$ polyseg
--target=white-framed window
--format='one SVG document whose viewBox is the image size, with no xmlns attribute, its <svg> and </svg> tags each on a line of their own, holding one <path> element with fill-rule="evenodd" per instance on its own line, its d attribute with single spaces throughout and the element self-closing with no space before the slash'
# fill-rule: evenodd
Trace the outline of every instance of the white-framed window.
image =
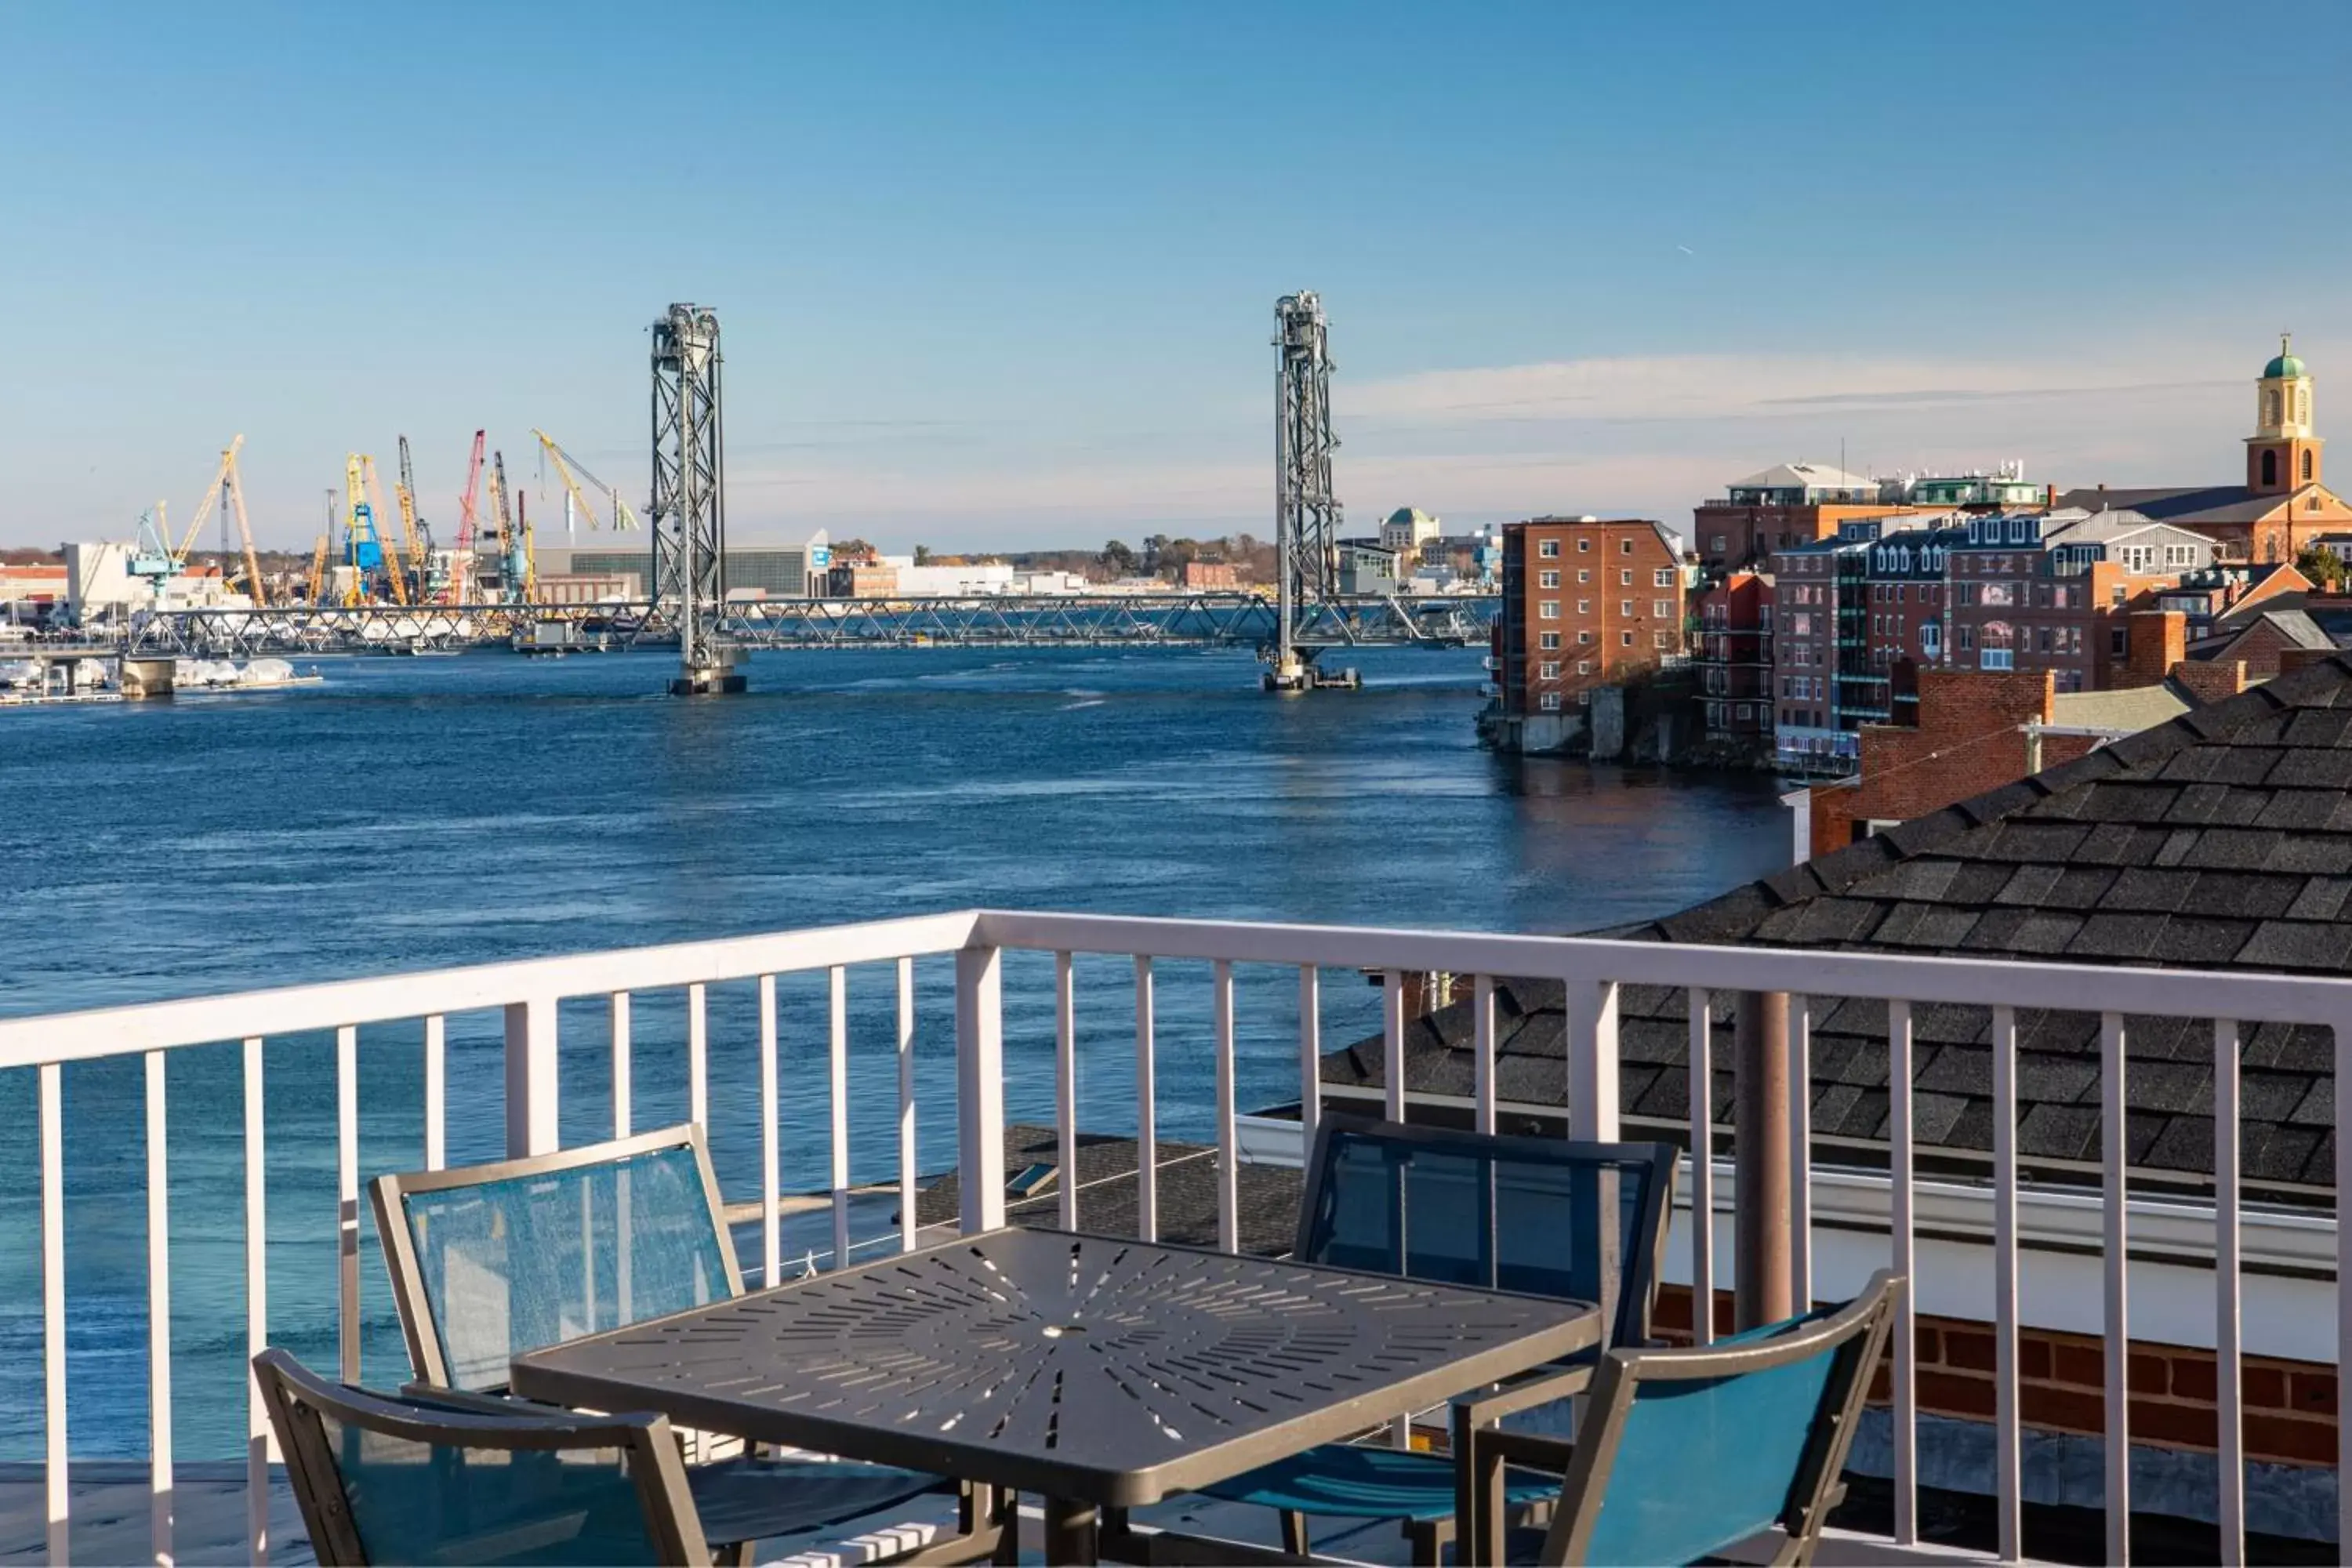
<svg viewBox="0 0 2352 1568">
<path fill-rule="evenodd" d="M 1620 574 L 1621 586 L 1627 587 L 1633 586 L 1633 574 L 1631 569 L 1622 569 Z"/>
<path fill-rule="evenodd" d="M 1591 674 L 1591 661 L 1580 659 L 1576 665 L 1577 675 L 1583 676 Z"/>
<path fill-rule="evenodd" d="M 1621 646 L 1628 647 L 1633 647 L 1634 642 L 1634 634 L 1630 630 L 1621 631 Z"/>
<path fill-rule="evenodd" d="M 1634 613 L 1633 606 L 1634 601 L 1629 598 L 1620 600 L 1620 616 L 1627 618 L 1631 618 Z"/>
<path fill-rule="evenodd" d="M 1547 691 L 1539 694 L 1539 706 L 1542 710 L 1554 711 L 1560 710 L 1561 705 L 1560 694 L 1555 691 Z"/>
<path fill-rule="evenodd" d="M 1657 649 L 1664 650 L 1671 648 L 1671 640 L 1669 633 L 1663 631 L 1654 632 L 1654 647 Z"/>
<path fill-rule="evenodd" d="M 1588 584 L 1591 580 L 1591 574 L 1590 569 L 1579 569 L 1577 575 L 1577 580 L 1580 584 Z"/>
<path fill-rule="evenodd" d="M 1579 707 L 1586 707 L 1590 705 L 1591 698 L 1591 688 L 1582 688 L 1578 690 L 1577 697 Z"/>
<path fill-rule="evenodd" d="M 1539 663 L 1539 679 L 1555 679 L 1559 678 L 1560 667 L 1559 660 L 1549 660 Z"/>
<path fill-rule="evenodd" d="M 1659 599 L 1653 602 L 1652 615 L 1654 618 L 1670 618 L 1674 613 L 1673 601 L 1666 599 Z"/>
<path fill-rule="evenodd" d="M 1592 640 L 1592 632 L 1589 629 L 1580 629 L 1577 633 L 1577 640 L 1580 645 L 1590 644 Z"/>
<path fill-rule="evenodd" d="M 1590 552 L 1591 547 L 1591 541 L 1589 537 L 1580 537 L 1577 542 L 1579 552 Z"/>
<path fill-rule="evenodd" d="M 2013 668 L 2013 650 L 2007 648 L 1997 648 L 1988 647 L 1981 650 L 1979 656 L 1979 667 L 1986 670 L 2009 670 Z"/>
<path fill-rule="evenodd" d="M 1559 542 L 1554 538 L 1539 541 L 1538 547 L 1538 554 L 1541 559 L 1557 559 L 1559 554 Z"/>
<path fill-rule="evenodd" d="M 1539 634 L 1539 646 L 1542 649 L 1550 650 L 1559 648 L 1560 645 L 1560 634 L 1556 631 L 1546 631 Z"/>
<path fill-rule="evenodd" d="M 1634 542 L 1631 537 L 1620 540 L 1621 549 L 1621 553 L 1630 555 L 1633 553 L 1635 547 Z"/>
<path fill-rule="evenodd" d="M 1541 601 L 1538 606 L 1538 618 L 1545 620 L 1556 620 L 1559 618 L 1559 605 L 1558 601 Z"/>
<path fill-rule="evenodd" d="M 1659 588 L 1668 588 L 1674 585 L 1675 574 L 1672 568 L 1658 568 L 1654 573 L 1654 586 Z"/>
<path fill-rule="evenodd" d="M 1539 587 L 1546 589 L 1557 589 L 1559 585 L 1559 572 L 1556 569 L 1543 571 L 1539 574 Z"/>
<path fill-rule="evenodd" d="M 1753 713 L 1753 704 L 1740 703 L 1736 706 L 1735 712 L 1737 719 L 1740 721 L 1748 721 L 1752 719 Z"/>
<path fill-rule="evenodd" d="M 1580 616 L 1591 614 L 1591 601 L 1587 599 L 1579 599 L 1577 603 L 1577 612 Z"/>
</svg>

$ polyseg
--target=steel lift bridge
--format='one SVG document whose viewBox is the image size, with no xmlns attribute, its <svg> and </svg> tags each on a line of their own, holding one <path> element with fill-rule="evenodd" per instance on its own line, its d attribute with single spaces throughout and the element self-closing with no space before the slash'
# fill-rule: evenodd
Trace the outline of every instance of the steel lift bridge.
<svg viewBox="0 0 2352 1568">
<path fill-rule="evenodd" d="M 948 647 L 1252 647 L 1266 665 L 1265 689 L 1294 692 L 1355 684 L 1355 671 L 1323 669 L 1318 660 L 1330 649 L 1370 646 L 1454 647 L 1486 642 L 1500 605 L 1493 595 L 1344 594 L 1339 561 L 1340 507 L 1333 489 L 1328 324 L 1317 295 L 1303 290 L 1277 301 L 1276 546 L 1280 574 L 1273 591 L 729 600 L 725 585 L 722 363 L 716 312 L 677 303 L 654 325 L 651 360 L 653 472 L 646 600 L 565 605 L 508 603 L 328 605 L 283 604 L 246 610 L 159 611 L 136 616 L 125 640 L 131 650 L 207 656 L 357 652 L 412 653 L 511 646 L 581 649 L 677 648 L 681 666 L 669 689 L 681 695 L 742 691 L 744 656 L 752 649 Z"/>
</svg>

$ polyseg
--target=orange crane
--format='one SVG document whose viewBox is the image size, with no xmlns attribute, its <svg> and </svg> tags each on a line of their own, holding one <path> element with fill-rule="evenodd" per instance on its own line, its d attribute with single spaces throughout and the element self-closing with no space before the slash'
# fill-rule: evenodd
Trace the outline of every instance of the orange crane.
<svg viewBox="0 0 2352 1568">
<path fill-rule="evenodd" d="M 484 467 L 485 432 L 478 429 L 474 437 L 465 489 L 460 497 L 461 514 L 447 603 L 463 604 L 470 588 L 477 545 L 478 519 L 477 501 Z"/>
</svg>

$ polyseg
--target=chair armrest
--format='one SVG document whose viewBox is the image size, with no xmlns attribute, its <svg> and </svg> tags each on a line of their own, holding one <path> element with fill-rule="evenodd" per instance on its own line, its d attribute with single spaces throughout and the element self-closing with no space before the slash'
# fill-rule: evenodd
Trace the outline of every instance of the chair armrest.
<svg viewBox="0 0 2352 1568">
<path fill-rule="evenodd" d="M 453 1412 L 498 1416 L 544 1415 L 562 1407 L 499 1392 L 462 1390 L 414 1380 L 399 1388 L 399 1396 L 404 1401 L 431 1405 Z"/>
<path fill-rule="evenodd" d="M 1564 1474 L 1575 1452 L 1574 1440 L 1528 1433 L 1491 1430 L 1480 1433 L 1475 1440 L 1481 1450 L 1496 1455 L 1504 1460 Z"/>
<path fill-rule="evenodd" d="M 1594 1363 L 1542 1368 L 1494 1385 L 1490 1390 L 1471 1395 L 1457 1396 L 1453 1404 L 1465 1412 L 1473 1426 L 1486 1426 L 1505 1416 L 1539 1405 L 1588 1392 L 1596 1370 Z"/>
</svg>

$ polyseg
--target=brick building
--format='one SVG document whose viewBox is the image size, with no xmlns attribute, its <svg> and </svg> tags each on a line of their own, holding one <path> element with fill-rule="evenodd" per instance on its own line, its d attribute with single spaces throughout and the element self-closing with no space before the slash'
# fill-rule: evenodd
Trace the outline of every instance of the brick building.
<svg viewBox="0 0 2352 1568">
<path fill-rule="evenodd" d="M 1682 656 L 1685 646 L 1685 581 L 1675 539 L 1655 521 L 1545 518 L 1507 525 L 1503 531 L 1503 607 L 1495 643 L 1499 719 L 1530 735 L 1524 721 L 1544 715 L 1572 715 L 1589 701 L 1590 691 Z M 1530 742 L 1526 749 L 1549 749 Z"/>
<path fill-rule="evenodd" d="M 836 558 L 825 572 L 823 581 L 825 595 L 834 598 L 887 597 L 898 592 L 898 579 L 896 568 L 872 558 L 851 560 Z"/>
<path fill-rule="evenodd" d="M 1774 681 L 1773 618 L 1776 581 L 1768 574 L 1741 569 L 1717 581 L 1699 593 L 1693 606 L 1696 628 L 1692 647 L 1692 661 L 1700 690 L 1706 732 L 1711 740 L 1738 743 L 1769 742 L 1774 729 Z"/>
<path fill-rule="evenodd" d="M 2067 510 L 2038 514 L 1997 514 L 1968 520 L 1966 537 L 1948 551 L 1944 666 L 1966 670 L 2052 669 L 2061 693 L 2103 689 L 2127 651 L 2125 617 L 2189 574 L 2212 566 L 2216 545 L 2203 534 L 2119 510 L 2093 513 Z"/>
<path fill-rule="evenodd" d="M 2218 542 L 2221 559 L 2236 564 L 2290 562 L 2303 548 L 2352 522 L 2352 509 L 2324 483 L 2323 447 L 2313 419 L 2313 377 L 2283 336 L 2280 353 L 2266 364 L 2257 383 L 2256 428 L 2243 442 L 2244 484 L 2078 490 L 2059 497 L 2059 506 L 2095 509 L 2103 505 L 2134 510 L 2152 519 L 2195 530 Z"/>
<path fill-rule="evenodd" d="M 1183 563 L 1181 585 L 1189 590 L 1233 590 L 1242 585 L 1237 566 L 1228 562 L 1192 560 Z"/>
<path fill-rule="evenodd" d="M 1883 501 L 1881 482 L 1822 465 L 1791 461 L 1732 482 L 1725 498 L 1706 500 L 1694 510 L 1692 548 L 1703 566 L 1712 572 L 1764 565 L 1777 551 L 1838 537 L 1847 522 L 1907 515 L 1927 510 L 1901 500 Z"/>
<path fill-rule="evenodd" d="M 1842 772 L 1852 764 L 1860 718 L 1839 713 L 1837 680 L 1841 647 L 1859 645 L 1856 618 L 1866 612 L 1866 554 L 1877 537 L 1877 521 L 1848 521 L 1846 537 L 1801 543 L 1774 552 L 1776 752 L 1781 766 L 1817 772 Z"/>
</svg>

